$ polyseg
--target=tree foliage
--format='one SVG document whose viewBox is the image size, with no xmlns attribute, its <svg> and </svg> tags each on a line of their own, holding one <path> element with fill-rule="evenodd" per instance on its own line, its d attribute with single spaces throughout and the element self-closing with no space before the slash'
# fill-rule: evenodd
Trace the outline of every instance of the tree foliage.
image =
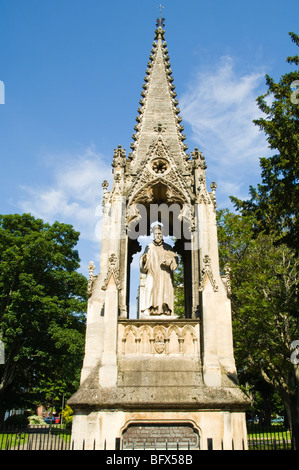
<svg viewBox="0 0 299 470">
<path fill-rule="evenodd" d="M 182 261 L 181 256 L 179 256 L 179 260 L 178 267 L 175 272 L 174 270 L 173 276 L 174 292 L 174 308 L 175 314 L 179 316 L 180 318 L 184 318 L 185 314 L 185 306 L 184 283 L 184 269 Z"/>
<path fill-rule="evenodd" d="M 254 214 L 256 218 L 256 232 L 272 233 L 276 239 L 298 251 L 299 241 L 299 224 L 298 219 L 299 197 L 299 90 L 295 91 L 299 85 L 299 56 L 287 57 L 287 62 L 295 67 L 295 69 L 283 75 L 277 84 L 270 76 L 266 74 L 267 93 L 257 98 L 257 102 L 260 109 L 266 116 L 253 122 L 266 134 L 270 149 L 276 153 L 268 158 L 262 157 L 260 161 L 262 183 L 255 188 L 251 186 L 250 191 L 251 199 L 247 201 L 242 201 L 232 198 L 238 208 L 242 210 L 244 214 Z M 299 36 L 293 33 L 289 33 L 294 44 L 299 47 Z"/>
<path fill-rule="evenodd" d="M 76 387 L 76 381 L 82 358 L 84 344 L 86 297 L 86 278 L 77 272 L 79 261 L 78 251 L 74 249 L 80 235 L 69 225 L 56 222 L 50 225 L 28 214 L 18 215 L 0 215 L 0 332 L 5 348 L 5 363 L 0 366 L 0 401 L 2 410 L 22 405 L 22 400 L 41 402 L 51 401 L 64 392 L 72 392 Z"/>
<path fill-rule="evenodd" d="M 270 385 L 280 396 L 284 403 L 288 414 L 290 425 L 296 421 L 298 384 L 294 367 L 291 361 L 292 342 L 299 337 L 298 322 L 298 269 L 299 263 L 294 251 L 284 244 L 275 245 L 272 235 L 259 234 L 256 238 L 254 234 L 255 222 L 253 216 L 243 216 L 231 213 L 227 210 L 218 211 L 218 232 L 220 257 L 222 266 L 228 262 L 231 268 L 232 308 L 235 356 L 240 375 L 245 381 L 249 381 L 254 386 L 263 381 Z"/>
</svg>

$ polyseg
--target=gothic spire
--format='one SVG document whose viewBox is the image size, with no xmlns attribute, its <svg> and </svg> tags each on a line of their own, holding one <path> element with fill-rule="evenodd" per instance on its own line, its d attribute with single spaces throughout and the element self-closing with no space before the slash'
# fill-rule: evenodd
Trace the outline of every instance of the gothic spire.
<svg viewBox="0 0 299 470">
<path fill-rule="evenodd" d="M 167 45 L 165 38 L 165 20 L 161 14 L 161 5 L 160 8 L 160 14 L 156 23 L 155 36 L 150 55 L 147 67 L 141 94 L 140 106 L 138 109 L 137 123 L 134 128 L 136 132 L 132 135 L 133 141 L 131 145 L 132 152 L 128 155 L 134 166 L 139 164 L 144 161 L 155 141 L 160 138 L 173 156 L 178 164 L 182 164 L 188 157 L 185 153 L 187 146 L 184 142 L 185 136 L 183 133 L 182 119 L 179 115 L 180 111 L 174 84 Z"/>
</svg>

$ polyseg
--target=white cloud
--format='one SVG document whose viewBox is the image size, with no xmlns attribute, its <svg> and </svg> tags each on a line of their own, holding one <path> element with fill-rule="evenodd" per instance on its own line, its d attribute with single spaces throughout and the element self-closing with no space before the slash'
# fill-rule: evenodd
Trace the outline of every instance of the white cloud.
<svg viewBox="0 0 299 470">
<path fill-rule="evenodd" d="M 217 200 L 223 197 L 227 206 L 229 194 L 247 199 L 249 184 L 255 185 L 260 172 L 259 165 L 259 158 L 268 152 L 266 138 L 253 123 L 253 119 L 260 117 L 261 113 L 257 106 L 256 97 L 265 92 L 263 88 L 265 71 L 252 71 L 246 74 L 239 72 L 233 59 L 225 55 L 213 68 L 200 69 L 180 101 L 183 120 L 190 125 L 193 140 L 206 157 L 208 168 L 207 176 L 211 179 L 215 180 L 218 186 L 217 195 Z"/>
<path fill-rule="evenodd" d="M 111 164 L 107 163 L 101 154 L 95 152 L 91 147 L 76 155 L 48 155 L 44 156 L 45 165 L 44 170 L 49 176 L 49 184 L 45 185 L 39 185 L 28 187 L 23 186 L 24 197 L 18 204 L 22 212 L 28 212 L 52 224 L 55 220 L 73 225 L 75 229 L 80 232 L 79 253 L 83 255 L 83 261 L 84 271 L 90 259 L 98 260 L 100 247 L 99 238 L 99 226 L 101 225 L 102 183 L 105 178 L 111 183 L 112 175 Z"/>
</svg>

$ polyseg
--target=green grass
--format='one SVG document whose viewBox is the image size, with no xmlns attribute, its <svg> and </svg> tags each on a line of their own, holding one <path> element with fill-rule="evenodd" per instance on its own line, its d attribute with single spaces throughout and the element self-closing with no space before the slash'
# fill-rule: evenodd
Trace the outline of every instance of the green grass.
<svg viewBox="0 0 299 470">
<path fill-rule="evenodd" d="M 42 428 L 40 434 L 36 428 L 33 433 L 29 427 L 28 431 L 22 432 L 11 432 L 0 434 L 0 450 L 13 449 L 26 449 L 27 445 L 34 449 L 45 448 L 51 445 L 53 449 L 67 448 L 70 443 L 71 439 L 70 431 L 66 430 L 64 427 L 52 426 L 50 430 L 49 426 L 46 433 L 45 431 L 46 427 Z"/>
<path fill-rule="evenodd" d="M 8 448 L 10 449 L 13 448 L 18 448 L 22 449 L 23 445 L 27 444 L 28 438 L 28 434 L 14 434 L 16 433 L 10 434 L 0 434 L 0 450 L 4 450 Z"/>
<path fill-rule="evenodd" d="M 262 426 L 253 424 L 253 425 L 248 426 L 248 448 L 256 450 L 274 450 L 291 449 L 291 432 L 282 425 L 274 425 L 270 427 Z"/>
</svg>

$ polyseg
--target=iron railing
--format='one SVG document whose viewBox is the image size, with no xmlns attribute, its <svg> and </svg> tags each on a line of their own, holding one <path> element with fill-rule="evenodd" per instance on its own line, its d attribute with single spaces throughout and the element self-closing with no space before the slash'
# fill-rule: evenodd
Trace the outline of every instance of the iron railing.
<svg viewBox="0 0 299 470">
<path fill-rule="evenodd" d="M 295 446 L 292 446 L 292 435 L 290 430 L 283 424 L 278 424 L 264 425 L 256 423 L 251 423 L 247 425 L 248 447 L 249 450 L 290 450 Z"/>
<path fill-rule="evenodd" d="M 0 428 L 0 450 L 74 450 L 74 444 L 71 438 L 71 430 L 59 425 L 52 425 L 48 426 L 30 426 L 26 428 L 10 427 L 4 427 Z M 289 450 L 293 449 L 291 431 L 283 425 L 278 425 L 264 426 L 257 424 L 249 424 L 247 427 L 248 436 L 247 445 L 249 450 Z M 115 440 L 115 450 L 162 450 L 162 449 L 174 451 L 179 450 L 196 450 L 187 442 L 182 442 L 178 441 L 172 442 L 166 440 L 152 445 L 148 446 L 146 442 L 133 442 L 125 447 L 119 438 Z M 196 449 L 205 448 L 212 451 L 214 447 L 213 439 L 208 438 L 205 447 L 201 441 Z M 85 440 L 83 439 L 81 449 L 86 450 Z M 96 443 L 94 440 L 92 449 L 96 449 Z M 232 449 L 234 449 L 234 442 L 232 442 Z M 243 449 L 247 448 L 243 443 Z"/>
<path fill-rule="evenodd" d="M 0 431 L 0 450 L 71 450 L 71 430 L 70 430 L 58 425 L 54 425 L 52 426 L 31 426 L 26 428 L 16 427 L 3 427 Z"/>
</svg>

